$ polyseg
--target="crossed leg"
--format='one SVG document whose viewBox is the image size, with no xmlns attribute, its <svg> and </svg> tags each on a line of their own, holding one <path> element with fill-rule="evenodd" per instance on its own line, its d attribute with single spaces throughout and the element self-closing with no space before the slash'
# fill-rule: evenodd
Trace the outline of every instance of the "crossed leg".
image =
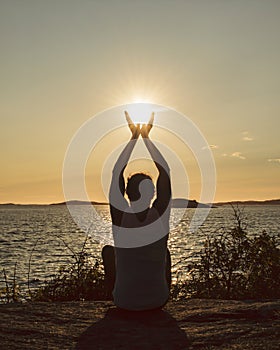
<svg viewBox="0 0 280 350">
<path fill-rule="evenodd" d="M 105 287 L 108 294 L 108 296 L 112 296 L 112 294 L 114 287 L 116 275 L 115 262 L 115 254 L 114 247 L 109 245 L 107 245 L 103 247 L 102 252 L 102 256 L 104 268 L 105 276 Z"/>
<path fill-rule="evenodd" d="M 115 254 L 114 247 L 109 245 L 107 245 L 103 247 L 102 252 L 102 256 L 104 268 L 105 276 L 105 287 L 107 291 L 108 295 L 110 295 L 111 297 L 114 287 L 116 275 L 115 262 Z M 171 283 L 171 257 L 169 249 L 167 249 L 166 264 L 166 278 L 169 289 L 170 291 Z"/>
</svg>

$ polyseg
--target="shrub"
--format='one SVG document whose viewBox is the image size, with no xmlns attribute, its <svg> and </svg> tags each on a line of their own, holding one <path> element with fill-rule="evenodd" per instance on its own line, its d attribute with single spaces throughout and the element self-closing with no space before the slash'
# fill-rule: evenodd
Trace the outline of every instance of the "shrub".
<svg viewBox="0 0 280 350">
<path fill-rule="evenodd" d="M 4 269 L 3 267 L 3 275 L 4 277 L 5 287 L 1 288 L 0 291 L 0 301 L 5 303 L 14 302 L 19 302 L 21 298 L 21 292 L 18 284 L 17 281 L 16 275 L 17 271 L 17 261 L 14 266 L 13 276 L 12 279 L 9 279 L 6 273 L 5 267 Z"/>
<path fill-rule="evenodd" d="M 56 237 L 63 242 L 65 246 L 72 254 L 73 262 L 65 266 L 61 266 L 57 274 L 50 280 L 45 282 L 45 284 L 34 292 L 29 291 L 30 293 L 31 300 L 42 301 L 62 301 L 85 300 L 106 300 L 111 298 L 105 288 L 103 266 L 98 259 L 92 260 L 91 256 L 86 250 L 87 241 L 91 237 L 87 234 L 80 250 L 77 252 L 72 248 L 59 236 Z"/>
<path fill-rule="evenodd" d="M 44 286 L 39 288 L 32 296 L 32 299 L 38 301 L 61 301 L 84 300 L 105 300 L 109 298 L 105 290 L 104 283 L 104 276 L 100 262 L 96 259 L 94 263 L 90 260 L 89 254 L 83 251 L 75 257 L 75 262 L 68 266 L 62 266 L 57 274 L 51 280 L 46 282 Z"/>
<path fill-rule="evenodd" d="M 261 235 L 251 238 L 247 234 L 242 215 L 243 212 L 238 208 L 233 208 L 236 221 L 236 225 L 230 231 L 225 231 L 217 237 L 213 237 L 207 236 L 202 250 L 199 255 L 198 261 L 189 264 L 188 271 L 190 279 L 188 281 L 179 283 L 172 291 L 172 295 L 175 299 L 179 299 L 189 296 L 204 298 L 245 299 L 258 298 L 280 298 L 280 250 L 277 245 L 275 237 L 271 237 L 264 231 Z"/>
</svg>

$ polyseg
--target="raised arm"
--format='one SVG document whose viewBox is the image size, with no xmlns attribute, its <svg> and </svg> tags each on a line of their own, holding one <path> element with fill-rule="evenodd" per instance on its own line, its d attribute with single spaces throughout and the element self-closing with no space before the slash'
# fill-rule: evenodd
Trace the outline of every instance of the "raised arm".
<svg viewBox="0 0 280 350">
<path fill-rule="evenodd" d="M 157 190 L 157 196 L 153 205 L 161 215 L 169 205 L 170 208 L 171 193 L 170 170 L 168 164 L 158 149 L 149 137 L 149 133 L 153 126 L 154 116 L 153 112 L 148 124 L 142 126 L 141 130 L 141 134 L 145 144 L 158 170 L 159 174 L 157 181 L 156 192 Z"/>
<path fill-rule="evenodd" d="M 127 202 L 124 197 L 125 187 L 124 179 L 123 174 L 135 145 L 140 134 L 140 125 L 135 125 L 132 121 L 127 112 L 125 112 L 127 122 L 132 134 L 130 139 L 118 158 L 113 169 L 112 177 L 109 194 L 110 208 L 111 215 L 113 224 L 120 226 L 123 212 L 127 207 Z"/>
</svg>

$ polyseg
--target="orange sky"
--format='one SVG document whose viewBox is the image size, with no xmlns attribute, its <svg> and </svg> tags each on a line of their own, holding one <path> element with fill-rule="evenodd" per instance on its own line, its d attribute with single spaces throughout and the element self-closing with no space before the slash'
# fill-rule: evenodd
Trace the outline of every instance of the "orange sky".
<svg viewBox="0 0 280 350">
<path fill-rule="evenodd" d="M 72 137 L 82 124 L 95 114 L 112 107 L 142 99 L 173 108 L 187 116 L 196 124 L 212 147 L 217 173 L 216 201 L 279 198 L 280 159 L 279 132 L 280 125 L 279 112 L 280 79 L 279 74 L 280 49 L 279 38 L 280 29 L 279 18 L 280 3 L 276 1 L 179 1 L 108 1 L 104 2 L 67 0 L 39 2 L 34 0 L 21 1 L 2 2 L 0 11 L 1 75 L 0 113 L 1 121 L 0 137 L 1 149 L 0 203 L 10 202 L 21 203 L 46 203 L 63 201 L 62 180 L 62 169 L 65 152 Z M 91 171 L 87 168 L 89 192 L 92 200 L 104 200 L 100 184 L 100 171 Z M 197 166 L 190 160 L 187 170 L 190 174 L 190 196 L 197 199 L 200 191 Z M 105 156 L 101 148 L 110 146 L 109 140 L 107 145 L 100 145 L 100 151 L 91 156 L 88 164 L 98 164 L 100 169 Z M 121 136 L 117 136 L 113 147 L 129 138 L 129 131 L 123 131 Z M 187 159 L 187 151 L 178 146 L 176 152 Z"/>
</svg>

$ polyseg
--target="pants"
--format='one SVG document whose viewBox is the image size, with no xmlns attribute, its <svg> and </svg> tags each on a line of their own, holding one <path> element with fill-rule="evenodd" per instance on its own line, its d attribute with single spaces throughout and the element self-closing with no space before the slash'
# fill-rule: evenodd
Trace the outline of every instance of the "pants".
<svg viewBox="0 0 280 350">
<path fill-rule="evenodd" d="M 114 287 L 116 275 L 115 260 L 115 251 L 113 246 L 107 245 L 103 247 L 102 252 L 102 257 L 104 266 L 105 278 L 105 284 L 108 295 L 112 295 L 112 294 Z M 169 249 L 167 249 L 166 268 L 166 278 L 169 289 L 170 291 L 171 283 L 171 257 Z"/>
</svg>

